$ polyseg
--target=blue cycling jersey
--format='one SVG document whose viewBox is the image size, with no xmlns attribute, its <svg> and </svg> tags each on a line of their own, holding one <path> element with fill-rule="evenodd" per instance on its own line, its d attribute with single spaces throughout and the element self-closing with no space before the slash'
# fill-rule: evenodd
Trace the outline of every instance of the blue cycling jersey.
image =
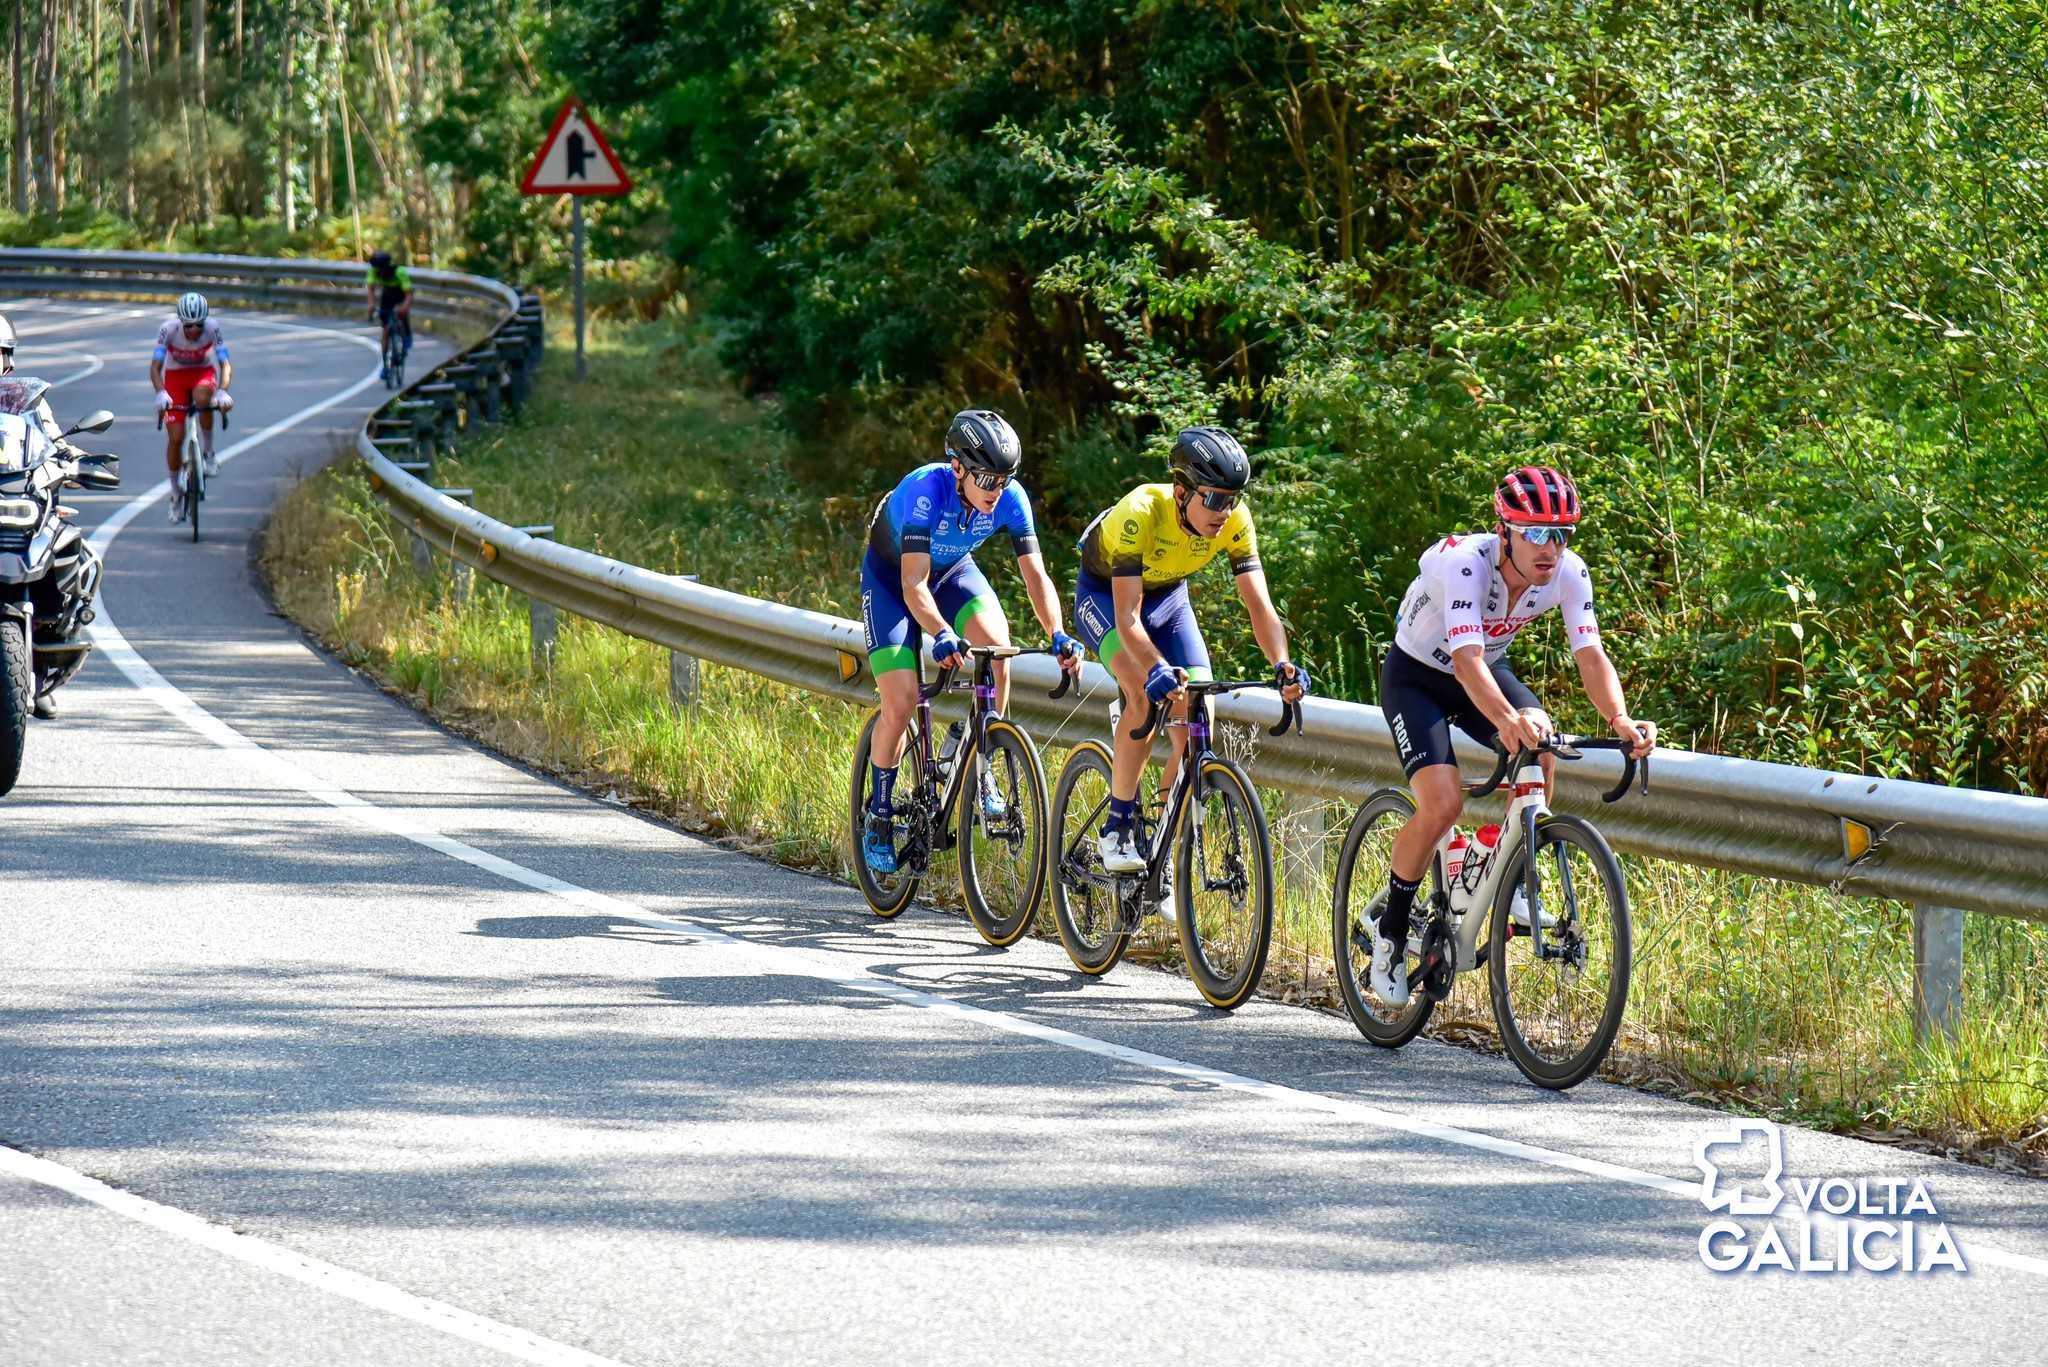
<svg viewBox="0 0 2048 1367">
<path fill-rule="evenodd" d="M 992 513 L 978 513 L 963 502 L 950 462 L 935 462 L 911 472 L 878 506 L 870 524 L 869 549 L 889 565 L 898 565 L 904 553 L 928 553 L 935 576 L 966 557 L 998 531 L 1008 531 L 1018 556 L 1037 552 L 1038 545 L 1029 498 L 1014 479 L 1004 489 Z"/>
</svg>

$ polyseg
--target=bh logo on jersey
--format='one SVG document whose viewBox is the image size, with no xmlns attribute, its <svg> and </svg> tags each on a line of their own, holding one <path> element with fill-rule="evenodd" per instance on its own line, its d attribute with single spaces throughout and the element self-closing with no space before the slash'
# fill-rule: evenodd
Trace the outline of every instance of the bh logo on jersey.
<svg viewBox="0 0 2048 1367">
<path fill-rule="evenodd" d="M 1705 1210 L 1718 1216 L 1703 1227 L 1698 1240 L 1699 1259 L 1711 1270 L 1722 1273 L 1848 1274 L 1856 1272 L 1916 1274 L 1968 1273 L 1963 1254 L 1922 1178 L 1785 1178 L 1783 1132 L 1770 1121 L 1742 1119 L 1706 1131 L 1694 1146 L 1695 1166 L 1702 1175 L 1698 1195 Z"/>
</svg>

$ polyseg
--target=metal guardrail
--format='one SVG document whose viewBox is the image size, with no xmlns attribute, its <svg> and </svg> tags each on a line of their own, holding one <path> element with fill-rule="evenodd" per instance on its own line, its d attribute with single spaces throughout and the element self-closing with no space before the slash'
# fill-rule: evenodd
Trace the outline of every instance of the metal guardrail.
<svg viewBox="0 0 2048 1367">
<path fill-rule="evenodd" d="M 1619 776 L 1619 757 L 1600 753 L 1559 769 L 1559 808 L 1594 813 L 1613 846 L 1633 855 L 1733 871 L 1914 904 L 1916 1000 L 1923 1022 L 1947 1026 L 1959 1010 L 1962 910 L 2048 921 L 2048 800 L 1660 749 L 1652 792 L 1603 809 L 1597 795 Z M 875 697 L 859 623 L 726 591 L 568 547 L 496 521 L 417 477 L 377 446 L 375 418 L 357 440 L 372 485 L 436 552 L 543 603 L 693 656 L 859 704 Z M 1322 698 L 1306 700 L 1304 735 L 1273 738 L 1260 732 L 1278 716 L 1277 694 L 1251 691 L 1218 701 L 1220 719 L 1256 728 L 1251 770 L 1259 784 L 1287 792 L 1354 801 L 1401 777 L 1387 723 L 1377 707 Z M 278 300 L 363 283 L 360 266 L 229 257 L 0 251 L 0 285 L 25 277 L 46 292 L 64 288 L 51 272 L 75 272 L 84 287 L 114 292 L 176 273 L 175 288 L 190 288 L 200 269 L 222 294 Z M 450 396 L 443 378 L 508 338 L 539 353 L 538 303 L 498 283 L 444 272 L 414 271 L 417 283 L 448 294 L 439 307 L 489 321 L 491 334 L 393 399 L 389 413 L 431 391 L 444 408 Z M 1043 656 L 1013 662 L 1012 710 L 1043 744 L 1062 744 L 1103 730 L 1114 683 L 1100 665 L 1087 665 L 1081 703 L 1048 701 L 1057 668 Z"/>
</svg>

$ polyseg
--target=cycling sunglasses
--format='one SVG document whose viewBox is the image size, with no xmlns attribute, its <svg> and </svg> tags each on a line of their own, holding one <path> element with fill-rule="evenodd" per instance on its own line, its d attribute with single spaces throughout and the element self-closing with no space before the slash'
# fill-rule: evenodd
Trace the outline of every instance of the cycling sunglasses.
<svg viewBox="0 0 2048 1367">
<path fill-rule="evenodd" d="M 1243 497 L 1243 491 L 1230 491 L 1198 488 L 1193 491 L 1195 495 L 1207 510 L 1218 513 L 1228 513 L 1236 507 Z"/>
<path fill-rule="evenodd" d="M 985 491 L 1001 490 L 1010 482 L 1012 477 L 1009 473 L 986 471 L 967 471 L 968 476 L 979 488 Z"/>
<path fill-rule="evenodd" d="M 1554 542 L 1561 546 L 1568 545 L 1574 534 L 1575 529 L 1561 526 L 1516 527 L 1516 529 L 1530 544 L 1542 545 Z"/>
</svg>

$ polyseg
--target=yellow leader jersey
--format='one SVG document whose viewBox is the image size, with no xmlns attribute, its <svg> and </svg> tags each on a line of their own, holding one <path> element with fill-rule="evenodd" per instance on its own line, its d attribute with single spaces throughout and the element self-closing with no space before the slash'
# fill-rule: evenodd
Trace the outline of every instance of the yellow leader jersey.
<svg viewBox="0 0 2048 1367">
<path fill-rule="evenodd" d="M 1220 553 L 1227 553 L 1234 575 L 1259 568 L 1253 522 L 1247 503 L 1240 500 L 1214 538 L 1194 535 L 1183 527 L 1171 483 L 1139 485 L 1088 525 L 1081 543 L 1083 569 L 1100 579 L 1140 574 L 1147 590 L 1169 586 L 1195 574 Z"/>
</svg>

